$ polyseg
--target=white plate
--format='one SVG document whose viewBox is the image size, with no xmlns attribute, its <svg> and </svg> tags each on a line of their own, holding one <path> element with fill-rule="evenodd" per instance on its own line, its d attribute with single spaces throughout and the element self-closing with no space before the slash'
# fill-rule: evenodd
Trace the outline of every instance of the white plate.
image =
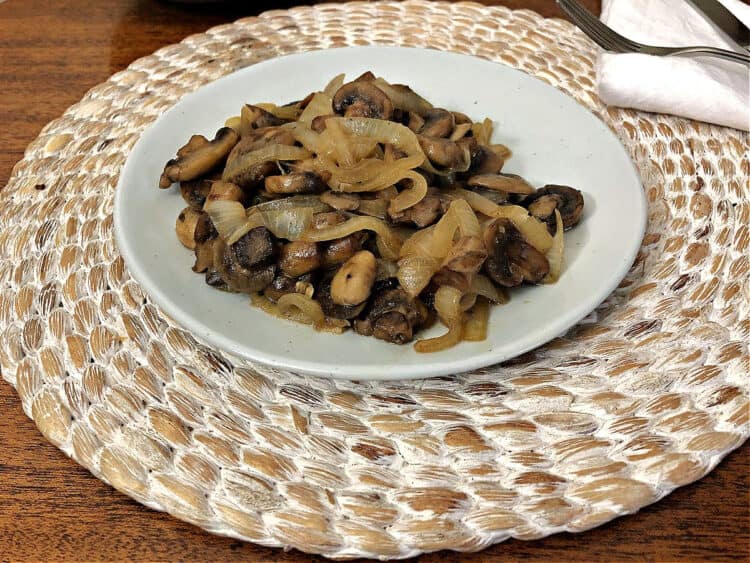
<svg viewBox="0 0 750 563">
<path fill-rule="evenodd" d="M 232 354 L 282 368 L 326 377 L 393 380 L 450 374 L 487 366 L 513 357 L 555 338 L 593 310 L 616 287 L 631 266 L 644 234 L 647 207 L 638 174 L 619 141 L 598 118 L 560 91 L 522 72 L 477 58 L 438 51 L 389 47 L 356 47 L 296 54 L 266 61 L 229 75 L 185 97 L 144 133 L 127 160 L 116 191 L 114 216 L 117 241 L 130 273 L 167 314 L 202 339 Z M 504 170 L 522 175 L 537 187 L 549 183 L 569 184 L 584 191 L 585 205 L 583 221 L 566 235 L 565 268 L 558 284 L 513 290 L 510 304 L 492 309 L 488 340 L 478 343 L 463 343 L 444 352 L 417 354 L 410 345 L 398 346 L 349 332 L 343 335 L 317 333 L 310 327 L 274 318 L 249 305 L 248 296 L 221 292 L 205 285 L 203 276 L 192 273 L 193 254 L 178 243 L 174 230 L 175 219 L 184 204 L 176 188 L 160 191 L 156 185 L 164 164 L 193 132 L 210 136 L 246 102 L 290 102 L 322 87 L 334 75 L 344 71 L 351 79 L 368 69 L 392 82 L 408 84 L 437 106 L 464 112 L 474 119 L 489 117 L 495 122 L 494 140 L 510 146 L 514 154 Z M 429 334 L 438 334 L 443 328 L 435 326 Z"/>
</svg>

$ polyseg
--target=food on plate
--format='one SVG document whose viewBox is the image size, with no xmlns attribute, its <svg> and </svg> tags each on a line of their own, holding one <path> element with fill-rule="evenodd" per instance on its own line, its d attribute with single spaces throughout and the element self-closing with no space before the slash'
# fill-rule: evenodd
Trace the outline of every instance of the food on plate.
<svg viewBox="0 0 750 563">
<path fill-rule="evenodd" d="M 521 176 L 502 171 L 511 154 L 509 147 L 492 142 L 493 126 L 491 120 L 475 121 L 461 112 L 435 107 L 408 86 L 389 83 L 369 71 L 349 83 L 339 74 L 324 89 L 289 104 L 247 104 L 210 139 L 194 134 L 166 164 L 158 184 L 163 189 L 178 183 L 186 206 L 176 220 L 176 238 L 196 255 L 192 271 L 205 275 L 206 284 L 222 290 L 250 294 L 252 303 L 269 313 L 337 333 L 347 329 L 400 345 L 410 342 L 438 320 L 446 328 L 440 336 L 418 340 L 413 346 L 420 352 L 440 351 L 464 341 L 485 340 L 491 305 L 507 303 L 509 289 L 526 284 L 555 283 L 562 271 L 564 232 L 579 223 L 585 202 L 579 189 L 553 184 L 537 189 Z"/>
</svg>

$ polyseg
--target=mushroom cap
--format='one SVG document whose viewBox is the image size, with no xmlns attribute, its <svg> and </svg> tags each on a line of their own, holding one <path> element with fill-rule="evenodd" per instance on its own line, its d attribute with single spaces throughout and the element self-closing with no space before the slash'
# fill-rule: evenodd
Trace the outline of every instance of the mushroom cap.
<svg viewBox="0 0 750 563">
<path fill-rule="evenodd" d="M 582 215 L 584 204 L 583 196 L 581 191 L 571 187 L 562 185 L 549 184 L 525 198 L 522 204 L 528 209 L 530 213 L 547 224 L 551 232 L 555 232 L 555 217 L 554 212 L 555 208 L 559 210 L 562 218 L 564 229 L 568 230 L 578 223 Z"/>
<path fill-rule="evenodd" d="M 319 303 L 323 311 L 327 317 L 342 319 L 352 319 L 360 315 L 366 306 L 366 302 L 355 305 L 340 305 L 334 302 L 331 295 L 331 287 L 332 279 L 329 277 L 316 284 L 317 289 L 315 293 L 315 298 Z"/>
<path fill-rule="evenodd" d="M 422 135 L 418 135 L 418 139 L 421 147 L 428 159 L 435 165 L 451 171 L 459 172 L 463 172 L 469 169 L 472 159 L 472 147 L 476 144 L 476 140 L 472 138 L 465 138 L 455 142 L 448 139 L 429 137 Z"/>
<path fill-rule="evenodd" d="M 265 190 L 271 193 L 278 194 L 304 194 L 319 193 L 328 188 L 319 175 L 314 172 L 304 171 L 306 172 L 296 172 L 284 175 L 267 176 L 264 181 Z"/>
<path fill-rule="evenodd" d="M 423 114 L 424 123 L 419 133 L 425 136 L 441 138 L 450 136 L 455 126 L 455 119 L 453 113 L 441 108 L 431 108 Z"/>
<path fill-rule="evenodd" d="M 365 319 L 355 321 L 355 330 L 361 334 L 372 335 L 379 339 L 398 344 L 404 344 L 411 341 L 415 332 L 426 323 L 430 316 L 429 312 L 423 303 L 418 299 L 411 300 L 406 292 L 400 288 L 395 289 L 386 289 L 375 293 L 370 301 L 370 305 Z"/>
<path fill-rule="evenodd" d="M 228 245 L 220 238 L 215 239 L 213 246 L 213 268 L 209 268 L 206 275 L 207 284 L 225 288 L 231 291 L 246 293 L 255 293 L 261 291 L 272 282 L 275 276 L 277 267 L 272 258 L 275 252 L 270 233 L 264 226 L 253 229 L 232 245 Z"/>
<path fill-rule="evenodd" d="M 484 269 L 492 280 L 499 285 L 506 287 L 515 287 L 525 282 L 534 283 L 540 283 L 549 272 L 549 262 L 545 256 L 525 240 L 519 231 L 506 219 L 498 219 L 489 224 L 485 229 L 484 238 L 489 254 L 484 264 Z"/>
<path fill-rule="evenodd" d="M 279 266 L 284 273 L 292 277 L 298 277 L 318 268 L 322 262 L 322 254 L 317 243 L 305 241 L 293 241 L 284 245 L 281 250 L 279 260 Z"/>
<path fill-rule="evenodd" d="M 336 93 L 333 98 L 333 109 L 335 113 L 349 117 L 365 117 L 389 120 L 393 114 L 393 105 L 389 97 L 375 85 L 369 81 L 360 80 L 344 84 Z"/>
</svg>

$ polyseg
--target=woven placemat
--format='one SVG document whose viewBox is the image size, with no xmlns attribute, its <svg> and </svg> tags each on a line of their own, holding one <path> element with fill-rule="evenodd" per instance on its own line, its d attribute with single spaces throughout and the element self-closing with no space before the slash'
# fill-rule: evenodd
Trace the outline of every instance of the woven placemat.
<svg viewBox="0 0 750 563">
<path fill-rule="evenodd" d="M 24 409 L 47 438 L 98 477 L 146 505 L 215 532 L 265 545 L 290 547 L 334 557 L 403 557 L 437 549 L 477 550 L 510 537 L 532 539 L 563 530 L 583 531 L 654 502 L 675 488 L 700 478 L 749 435 L 750 198 L 747 134 L 676 118 L 604 108 L 594 93 L 594 46 L 569 24 L 532 13 L 466 3 L 384 2 L 318 6 L 273 12 L 212 29 L 139 60 L 92 91 L 41 132 L 0 194 L 0 357 L 3 377 L 18 390 Z M 113 241 L 112 202 L 118 175 L 131 148 L 145 128 L 186 93 L 233 70 L 282 54 L 322 48 L 378 43 L 429 47 L 477 55 L 521 69 L 567 92 L 604 119 L 622 140 L 642 173 L 649 203 L 649 228 L 634 267 L 615 293 L 585 321 L 546 346 L 513 361 L 469 374 L 400 383 L 357 383 L 308 378 L 253 365 L 211 349 L 163 315 L 128 273 Z"/>
</svg>

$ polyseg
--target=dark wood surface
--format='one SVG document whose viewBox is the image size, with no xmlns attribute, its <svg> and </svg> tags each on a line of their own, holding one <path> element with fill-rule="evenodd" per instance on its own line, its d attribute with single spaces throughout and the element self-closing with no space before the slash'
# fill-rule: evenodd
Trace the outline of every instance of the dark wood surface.
<svg viewBox="0 0 750 563">
<path fill-rule="evenodd" d="M 316 557 L 263 548 L 215 536 L 139 505 L 96 479 L 44 440 L 24 413 L 11 387 L 0 381 L 0 561 L 323 561 Z M 268 9 L 312 2 L 222 2 L 207 6 L 189 6 L 146 0 L 0 0 L 0 187 L 6 184 L 13 164 L 21 158 L 24 149 L 45 123 L 56 117 L 92 87 L 137 58 L 208 27 Z M 510 541 L 473 555 L 435 554 L 421 558 L 428 562 L 522 560 L 577 561 L 705 561 L 748 560 L 750 556 L 750 443 L 729 456 L 711 475 L 637 514 L 580 535 L 561 534 L 534 542 Z M 503 0 L 507 6 L 531 8 L 547 16 L 560 15 L 553 0 Z M 599 0 L 584 1 L 595 12 L 599 7 Z"/>
</svg>

